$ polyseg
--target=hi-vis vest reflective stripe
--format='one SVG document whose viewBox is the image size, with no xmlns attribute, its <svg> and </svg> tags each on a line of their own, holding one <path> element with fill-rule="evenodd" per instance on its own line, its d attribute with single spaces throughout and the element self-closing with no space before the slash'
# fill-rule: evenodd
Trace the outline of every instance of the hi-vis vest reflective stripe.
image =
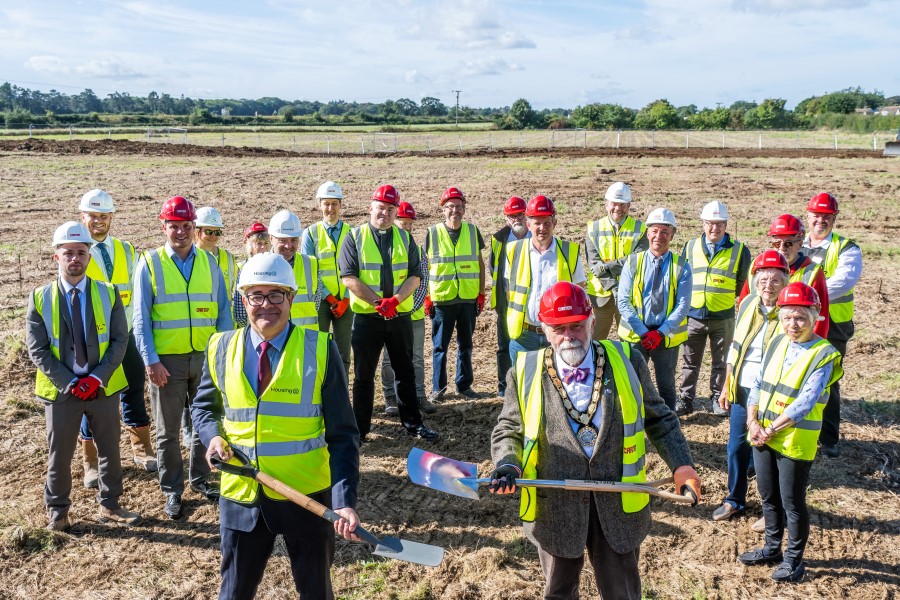
<svg viewBox="0 0 900 600">
<path fill-rule="evenodd" d="M 477 297 L 480 290 L 480 254 L 477 245 L 478 241 L 477 228 L 472 224 L 463 222 L 456 246 L 452 242 L 446 226 L 442 224 L 432 225 L 428 230 L 429 294 L 433 302 L 442 302 L 456 299 L 473 300 Z"/>
<path fill-rule="evenodd" d="M 293 270 L 298 288 L 294 296 L 291 308 L 291 321 L 295 326 L 318 329 L 318 315 L 315 302 L 318 283 L 318 262 L 316 258 L 296 253 L 294 259 Z"/>
<path fill-rule="evenodd" d="M 354 240 L 358 255 L 359 267 L 359 278 L 377 297 L 382 297 L 381 269 L 383 262 L 379 248 L 369 225 L 364 224 L 353 229 L 350 234 Z M 396 226 L 392 226 L 392 258 L 393 288 L 396 295 L 408 275 L 409 259 L 409 233 Z M 374 306 L 354 295 L 351 290 L 350 295 L 351 301 L 350 306 L 354 313 L 364 313 L 371 314 L 376 312 Z M 412 311 L 414 294 L 410 294 L 398 307 L 398 313 L 408 313 Z"/>
<path fill-rule="evenodd" d="M 110 236 L 113 247 L 113 253 L 111 257 L 113 264 L 113 272 L 111 277 L 107 277 L 105 265 L 99 264 L 96 259 L 92 256 L 85 273 L 90 278 L 97 281 L 114 284 L 119 293 L 124 307 L 128 307 L 131 303 L 133 292 L 133 269 L 134 249 L 132 244 Z"/>
<path fill-rule="evenodd" d="M 807 416 L 792 426 L 781 430 L 767 442 L 767 446 L 790 458 L 809 461 L 814 459 L 817 449 L 817 441 L 821 431 L 824 409 L 829 396 L 829 389 L 843 374 L 840 353 L 823 338 L 810 348 L 782 375 L 783 364 L 790 341 L 783 333 L 772 340 L 763 361 L 763 372 L 759 400 L 759 419 L 764 429 L 774 422 L 797 397 L 814 371 L 833 361 L 832 375 L 827 383 L 825 392 Z"/>
<path fill-rule="evenodd" d="M 51 347 L 51 352 L 55 358 L 60 359 L 60 325 L 59 282 L 55 281 L 34 291 L 33 299 L 36 310 L 41 315 Z M 109 332 L 108 325 L 115 300 L 116 291 L 113 285 L 88 278 L 90 288 L 91 308 L 96 326 L 99 348 L 99 357 L 102 359 L 109 345 Z M 42 371 L 36 370 L 35 395 L 53 402 L 58 394 L 58 389 Z M 105 394 L 110 396 L 124 389 L 127 383 L 121 364 L 114 371 L 108 382 L 105 382 Z"/>
<path fill-rule="evenodd" d="M 186 281 L 182 273 L 166 251 L 165 246 L 146 253 L 145 258 L 150 275 L 153 294 L 151 313 L 153 340 L 158 354 L 185 354 L 194 351 L 204 351 L 210 336 L 216 332 L 216 323 L 218 316 L 218 296 L 221 279 L 212 277 L 210 260 L 214 260 L 208 252 L 196 248 L 190 280 Z"/>
<path fill-rule="evenodd" d="M 516 339 L 520 337 L 524 328 L 528 297 L 531 291 L 532 281 L 530 253 L 532 241 L 530 237 L 507 244 L 506 254 L 508 287 L 507 293 L 508 307 L 506 318 L 508 331 L 510 339 Z M 557 266 L 557 281 L 567 281 L 571 282 L 578 263 L 579 248 L 578 244 L 554 238 Z"/>
<path fill-rule="evenodd" d="M 733 338 L 726 362 L 732 366 L 732 373 L 728 380 L 727 400 L 730 404 L 734 404 L 741 370 L 749 345 L 758 334 L 762 326 L 766 327 L 763 342 L 763 352 L 764 354 L 772 338 L 781 331 L 777 307 L 773 307 L 764 317 L 759 306 L 761 302 L 759 296 L 748 296 L 744 298 L 739 306 Z"/>
<path fill-rule="evenodd" d="M 849 248 L 857 247 L 855 243 L 846 238 L 832 233 L 829 246 L 826 253 L 825 258 L 821 265 L 824 270 L 825 276 L 829 277 L 835 273 L 838 267 L 839 255 Z M 854 288 L 839 298 L 829 298 L 829 315 L 831 322 L 840 323 L 852 320 L 854 315 Z"/>
<path fill-rule="evenodd" d="M 630 347 L 619 342 L 605 340 L 600 342 L 612 369 L 622 412 L 624 428 L 623 434 L 622 473 L 621 481 L 629 483 L 641 483 L 646 482 L 643 396 L 638 377 L 630 363 Z M 523 421 L 522 479 L 533 479 L 538 477 L 539 451 L 538 442 L 543 422 L 543 401 L 542 380 L 546 348 L 531 352 L 519 353 L 515 364 L 519 406 Z M 519 519 L 530 522 L 536 519 L 536 489 L 522 487 Z M 639 512 L 649 503 L 649 494 L 622 493 L 623 511 L 627 513 Z"/>
<path fill-rule="evenodd" d="M 424 298 L 422 303 L 419 307 L 412 312 L 410 316 L 412 321 L 419 321 L 425 319 L 424 304 Z M 421 246 L 418 246 L 420 261 L 422 260 L 422 255 L 423 251 Z M 415 306 L 415 297 L 413 303 Z M 411 295 L 414 297 L 416 294 Z"/>
<path fill-rule="evenodd" d="M 692 272 L 692 284 L 691 307 L 696 309 L 705 308 L 710 311 L 717 312 L 733 308 L 736 295 L 736 281 L 740 257 L 744 247 L 743 243 L 734 241 L 732 247 L 720 250 L 713 256 L 713 260 L 709 263 L 701 238 L 695 238 L 688 242 L 685 254 L 691 266 Z"/>
<path fill-rule="evenodd" d="M 222 429 L 227 442 L 245 453 L 253 466 L 305 494 L 321 491 L 331 485 L 329 454 L 326 444 L 321 391 L 326 369 L 329 335 L 315 330 L 293 327 L 269 385 L 258 399 L 244 375 L 245 343 L 248 328 L 215 334 L 210 340 L 207 359 L 212 380 L 222 397 L 224 412 Z M 221 478 L 221 496 L 241 504 L 253 504 L 257 499 L 260 485 L 253 479 L 223 472 Z M 284 501 L 284 496 L 265 488 L 266 497 Z M 245 360 L 258 360 L 255 353 Z"/>
<path fill-rule="evenodd" d="M 611 220 L 607 217 L 588 223 L 587 236 L 592 242 L 600 258 L 606 262 L 620 259 L 630 254 L 637 243 L 644 234 L 646 229 L 644 223 L 629 216 L 623 222 L 617 231 Z M 588 294 L 599 297 L 610 296 L 611 292 L 603 289 L 600 279 L 588 271 Z"/>
<path fill-rule="evenodd" d="M 492 236 L 491 237 L 491 260 L 492 258 L 491 271 L 492 285 L 491 289 L 490 308 L 493 309 L 497 307 L 497 296 L 499 289 L 498 285 L 500 276 L 500 265 L 505 256 L 501 256 L 503 253 L 504 243 Z"/>
<path fill-rule="evenodd" d="M 813 262 L 804 267 L 798 269 L 790 275 L 789 282 L 795 282 L 800 281 L 808 285 L 812 286 L 812 283 L 819 271 L 823 268 Z"/>
<path fill-rule="evenodd" d="M 235 264 L 235 260 L 233 255 L 222 247 L 217 248 L 217 254 L 214 256 L 221 271 L 227 288 L 229 291 L 229 297 L 234 292 L 238 274 Z"/>
<path fill-rule="evenodd" d="M 328 234 L 324 222 L 319 221 L 309 227 L 309 234 L 314 244 L 316 257 L 318 261 L 319 275 L 328 293 L 339 299 L 346 297 L 347 291 L 339 276 L 337 265 L 337 258 L 346 237 L 350 231 L 349 225 L 342 223 L 337 246 Z"/>
<path fill-rule="evenodd" d="M 643 316 L 644 261 L 649 251 L 643 251 L 629 258 L 634 274 L 631 303 L 638 315 Z M 677 285 L 685 266 L 685 260 L 681 255 L 672 252 L 669 270 L 669 287 L 667 309 L 667 315 L 673 311 L 677 294 Z M 679 345 L 686 341 L 688 336 L 687 327 L 687 317 L 685 317 L 679 325 L 671 330 L 665 338 L 666 347 L 671 348 Z M 640 337 L 627 325 L 627 320 L 623 318 L 619 321 L 618 334 L 622 340 L 634 343 L 640 342 Z"/>
</svg>

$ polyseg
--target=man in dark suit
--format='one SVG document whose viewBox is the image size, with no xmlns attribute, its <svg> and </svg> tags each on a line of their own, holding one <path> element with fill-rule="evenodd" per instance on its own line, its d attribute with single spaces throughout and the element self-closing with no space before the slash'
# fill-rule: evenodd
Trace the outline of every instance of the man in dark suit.
<svg viewBox="0 0 900 600">
<path fill-rule="evenodd" d="M 508 376 L 505 403 L 492 436 L 492 457 L 496 466 L 492 476 L 491 492 L 514 493 L 517 477 L 548 479 L 583 479 L 639 483 L 646 480 L 644 461 L 644 431 L 674 474 L 676 490 L 690 489 L 699 501 L 701 481 L 692 466 L 689 449 L 674 412 L 669 410 L 654 388 L 647 365 L 641 354 L 616 341 L 592 342 L 594 316 L 586 291 L 570 282 L 558 282 L 541 299 L 539 317 L 550 348 L 519 354 Z M 525 534 L 538 548 L 540 563 L 546 580 L 544 598 L 577 598 L 586 547 L 602 598 L 641 598 L 638 562 L 640 545 L 651 527 L 648 495 L 632 493 L 616 494 L 523 488 L 520 516 L 525 523 Z"/>
<path fill-rule="evenodd" d="M 268 253 L 253 256 L 242 269 L 238 286 L 249 319 L 249 327 L 212 335 L 207 349 L 198 391 L 191 408 L 194 428 L 207 448 L 207 460 L 214 456 L 226 461 L 232 459 L 232 448 L 240 449 L 256 467 L 320 503 L 333 508 L 343 518 L 334 525 L 297 506 L 272 490 L 263 488 L 253 479 L 222 472 L 220 506 L 222 599 L 254 598 L 277 534 L 284 534 L 296 589 L 302 599 L 333 599 L 330 571 L 334 556 L 336 532 L 349 540 L 359 520 L 354 509 L 359 475 L 359 434 L 349 400 L 346 376 L 338 347 L 329 334 L 291 324 L 290 311 L 297 285 L 292 267 L 280 254 Z"/>
<path fill-rule="evenodd" d="M 49 517 L 49 530 L 65 531 L 73 525 L 69 515 L 71 484 L 71 465 L 82 416 L 86 415 L 95 438 L 99 460 L 99 520 L 125 526 L 138 525 L 141 521 L 140 514 L 127 512 L 119 506 L 119 497 L 123 491 L 119 444 L 120 434 L 118 408 L 119 395 L 127 385 L 121 365 L 128 343 L 128 331 L 122 301 L 114 286 L 85 277 L 85 271 L 90 261 L 91 235 L 83 224 L 72 221 L 61 225 L 53 236 L 54 258 L 59 264 L 59 277 L 53 282 L 35 290 L 30 296 L 26 314 L 26 343 L 31 359 L 37 367 L 36 395 L 44 403 L 49 451 L 47 476 L 44 495 Z"/>
</svg>

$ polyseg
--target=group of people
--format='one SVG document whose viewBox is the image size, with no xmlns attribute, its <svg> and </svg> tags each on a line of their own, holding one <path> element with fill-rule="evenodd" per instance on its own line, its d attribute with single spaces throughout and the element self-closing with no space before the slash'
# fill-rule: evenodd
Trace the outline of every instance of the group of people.
<svg viewBox="0 0 900 600">
<path fill-rule="evenodd" d="M 773 578 L 792 582 L 803 575 L 802 555 L 809 528 L 804 492 L 818 442 L 827 456 L 838 456 L 841 359 L 853 330 L 853 289 L 862 271 L 859 247 L 832 231 L 838 208 L 831 194 L 817 194 L 807 206 L 808 235 L 798 218 L 782 214 L 768 231 L 773 248 L 752 259 L 749 248 L 726 232 L 729 214 L 723 202 L 709 202 L 700 214 L 704 230 L 678 253 L 670 249 L 678 226 L 670 209 L 654 208 L 643 223 L 631 215 L 631 188 L 618 181 L 605 194 L 606 215 L 586 226 L 584 263 L 578 243 L 556 237 L 556 209 L 551 197 L 509 198 L 503 209 L 507 224 L 490 237 L 489 261 L 483 261 L 484 239 L 477 226 L 464 220 L 467 198 L 458 187 L 447 188 L 439 199 L 444 221 L 429 227 L 421 247 L 412 236 L 417 211 L 389 184 L 374 190 L 367 222 L 354 227 L 342 221 L 343 190 L 328 180 L 315 193 L 323 219 L 305 228 L 288 209 L 246 227 L 243 263 L 219 245 L 225 228 L 220 212 L 175 195 L 164 203 L 159 217 L 165 244 L 143 253 L 109 233 L 116 207 L 108 192 L 93 189 L 80 199 L 81 220 L 61 224 L 52 239 L 60 276 L 29 297 L 26 333 L 28 350 L 37 367 L 36 394 L 46 407 L 49 454 L 45 496 L 51 530 L 70 528 L 71 461 L 78 443 L 82 448 L 85 487 L 98 487 L 99 520 L 125 526 L 138 525 L 142 517 L 120 506 L 119 405 L 136 464 L 158 475 L 166 516 L 181 518 L 185 478 L 181 445 L 187 445 L 189 488 L 220 505 L 222 598 L 253 597 L 277 534 L 284 534 L 300 597 L 332 597 L 330 578 L 335 533 L 354 540 L 360 446 L 371 433 L 376 373 L 380 363 L 386 414 L 398 416 L 405 434 L 427 440 L 439 437 L 423 420 L 446 395 L 448 347 L 457 338 L 455 390 L 463 398 L 477 398 L 472 358 L 475 325 L 489 297 L 497 319 L 497 392 L 505 402 L 492 438 L 493 492 L 510 493 L 522 477 L 645 481 L 644 433 L 674 473 L 677 489 L 700 499 L 700 483 L 678 420 L 697 409 L 697 381 L 708 338 L 712 360 L 710 391 L 715 414 L 729 415 L 728 494 L 712 518 L 729 519 L 745 510 L 749 469 L 755 468 L 763 509 L 766 546 L 738 557 L 745 564 L 779 563 Z M 529 538 L 538 545 L 548 598 L 576 597 L 585 546 L 604 597 L 640 597 L 637 551 L 650 526 L 647 495 L 522 490 L 521 515 Z M 220 487 L 209 481 L 212 458 L 231 461 L 237 448 L 258 467 L 331 508 L 344 517 L 332 527 L 252 480 L 223 472 Z M 424 379 L 425 316 L 431 320 L 432 382 L 427 394 Z M 156 437 L 154 454 L 143 393 L 148 382 Z M 679 353 L 682 358 L 681 387 L 675 385 Z M 615 323 L 620 342 L 607 340 Z M 785 528 L 788 532 L 787 552 L 780 551 Z"/>
</svg>

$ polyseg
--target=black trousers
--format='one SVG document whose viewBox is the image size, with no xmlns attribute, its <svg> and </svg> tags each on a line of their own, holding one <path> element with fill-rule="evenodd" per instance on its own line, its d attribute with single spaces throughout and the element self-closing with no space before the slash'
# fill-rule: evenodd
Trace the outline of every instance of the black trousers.
<svg viewBox="0 0 900 600">
<path fill-rule="evenodd" d="M 506 387 L 506 377 L 508 372 L 512 365 L 509 349 L 510 341 L 506 321 L 506 312 L 507 310 L 505 302 L 501 305 L 498 300 L 497 309 L 497 325 L 498 349 L 496 354 L 497 362 L 498 396 L 504 396 Z"/>
<path fill-rule="evenodd" d="M 806 493 L 812 461 L 804 461 L 788 458 L 767 446 L 753 448 L 753 453 L 758 489 L 761 498 L 765 527 L 766 550 L 772 554 L 781 550 L 784 532 L 787 528 L 788 537 L 787 546 L 784 552 L 784 559 L 795 566 L 802 558 L 809 535 L 810 524 L 809 513 L 806 501 Z"/>
<path fill-rule="evenodd" d="M 823 419 L 822 428 L 819 439 L 819 443 L 824 446 L 831 446 L 837 444 L 840 438 L 840 406 L 841 402 L 840 387 L 840 381 L 833 383 L 830 389 L 830 394 L 823 412 Z M 848 339 L 831 339 L 829 335 L 829 341 L 841 355 L 842 359 L 845 358 Z M 851 334 L 852 336 L 853 322 L 849 322 Z"/>
<path fill-rule="evenodd" d="M 353 397 L 352 404 L 360 435 L 364 436 L 370 432 L 375 392 L 375 373 L 379 366 L 382 347 L 388 353 L 395 376 L 400 420 L 405 427 L 415 427 L 423 422 L 417 401 L 413 360 L 413 336 L 411 319 L 408 314 L 389 320 L 367 314 L 355 314 L 351 339 L 354 363 Z"/>
</svg>

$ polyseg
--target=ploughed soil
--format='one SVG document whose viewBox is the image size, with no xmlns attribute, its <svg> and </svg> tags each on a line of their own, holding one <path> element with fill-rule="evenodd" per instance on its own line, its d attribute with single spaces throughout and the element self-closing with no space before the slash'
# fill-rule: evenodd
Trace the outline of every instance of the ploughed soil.
<svg viewBox="0 0 900 600">
<path fill-rule="evenodd" d="M 709 518 L 726 493 L 727 420 L 701 410 L 681 420 L 704 486 L 704 500 L 695 508 L 653 500 L 654 526 L 640 553 L 644 595 L 652 598 L 893 598 L 900 584 L 900 377 L 897 372 L 900 254 L 900 162 L 865 152 L 703 150 L 570 150 L 413 155 L 322 156 L 265 150 L 119 142 L 0 141 L 0 501 L 0 597 L 211 598 L 218 590 L 219 541 L 216 508 L 188 490 L 184 519 L 166 520 L 156 478 L 134 468 L 125 436 L 121 443 L 125 480 L 124 505 L 143 514 L 146 524 L 126 531 L 98 523 L 93 492 L 80 488 L 81 462 L 73 460 L 72 532 L 47 534 L 42 495 L 47 453 L 43 411 L 32 400 L 33 369 L 23 348 L 23 312 L 28 292 L 55 276 L 49 241 L 57 224 L 77 217 L 77 198 L 94 186 L 109 190 L 118 204 L 112 231 L 144 250 L 163 244 L 157 217 L 163 199 L 178 194 L 221 210 L 227 227 L 223 245 L 242 254 L 240 231 L 254 219 L 266 220 L 277 210 L 290 207 L 307 225 L 318 218 L 313 196 L 320 182 L 333 178 L 345 188 L 345 220 L 362 223 L 373 188 L 391 182 L 419 211 L 416 236 L 421 242 L 426 227 L 442 219 L 436 202 L 445 186 L 458 185 L 469 197 L 467 216 L 488 236 L 502 226 L 501 204 L 511 195 L 547 194 L 558 200 L 560 237 L 581 241 L 587 222 L 603 213 L 602 195 L 609 184 L 620 179 L 634 186 L 634 214 L 643 217 L 655 206 L 672 207 L 679 221 L 676 247 L 700 233 L 699 209 L 710 199 L 725 200 L 733 217 L 728 229 L 756 253 L 765 247 L 768 222 L 783 211 L 802 215 L 808 197 L 829 190 L 842 201 L 837 230 L 859 241 L 866 266 L 857 290 L 856 331 L 845 365 L 842 456 L 815 458 L 808 497 L 813 522 L 806 554 L 808 576 L 796 586 L 775 586 L 766 567 L 741 567 L 735 554 L 760 546 L 763 537 L 749 530 L 761 511 L 752 479 L 746 514 L 719 524 Z M 397 419 L 384 416 L 378 393 L 374 432 L 362 450 L 358 512 L 372 532 L 446 547 L 445 561 L 437 569 L 373 558 L 364 546 L 339 541 L 333 578 L 337 596 L 349 598 L 539 598 L 543 586 L 535 549 L 520 534 L 517 498 L 463 499 L 413 485 L 406 476 L 405 459 L 414 442 L 401 434 Z M 482 477 L 490 472 L 489 437 L 502 403 L 496 396 L 496 314 L 488 310 L 478 320 L 474 353 L 476 401 L 449 394 L 428 421 L 442 439 L 417 445 L 443 455 L 477 463 Z M 279 546 L 261 584 L 259 598 L 293 598 L 289 562 Z M 652 478 L 669 474 L 655 453 L 649 458 Z M 588 567 L 581 578 L 584 596 L 597 596 Z M 708 409 L 708 365 L 696 393 Z M 430 342 L 426 339 L 426 387 L 430 387 Z"/>
</svg>

